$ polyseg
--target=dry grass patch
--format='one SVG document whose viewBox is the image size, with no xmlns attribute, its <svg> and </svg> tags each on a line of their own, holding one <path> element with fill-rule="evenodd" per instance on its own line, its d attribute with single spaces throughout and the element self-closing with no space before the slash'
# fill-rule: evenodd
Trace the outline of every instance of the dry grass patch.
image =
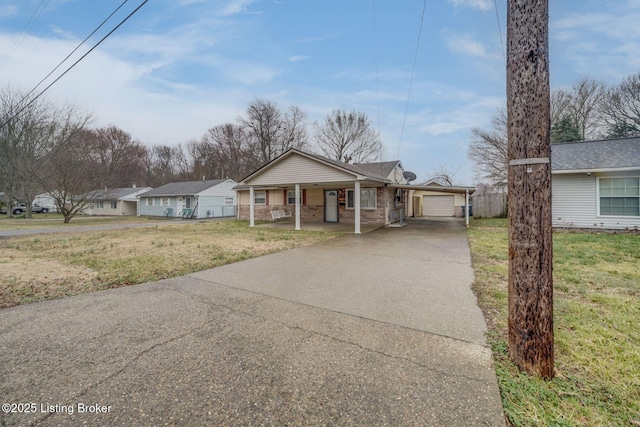
<svg viewBox="0 0 640 427">
<path fill-rule="evenodd" d="M 181 225 L 90 232 L 23 237 L 0 240 L 0 307 L 7 307 L 34 301 L 49 299 L 107 288 L 136 284 L 178 276 L 250 258 L 328 239 L 334 237 L 332 233 L 249 228 L 244 221 L 224 221 L 181 224 Z"/>
<path fill-rule="evenodd" d="M 17 230 L 60 227 L 70 227 L 88 225 L 115 224 L 142 223 L 148 223 L 150 218 L 133 216 L 94 216 L 78 215 L 73 218 L 70 223 L 64 224 L 64 218 L 62 214 L 51 213 L 43 214 L 34 214 L 32 219 L 28 219 L 23 215 L 9 218 L 7 215 L 0 215 L 0 230 Z M 154 221 L 159 219 L 155 218 Z"/>
</svg>

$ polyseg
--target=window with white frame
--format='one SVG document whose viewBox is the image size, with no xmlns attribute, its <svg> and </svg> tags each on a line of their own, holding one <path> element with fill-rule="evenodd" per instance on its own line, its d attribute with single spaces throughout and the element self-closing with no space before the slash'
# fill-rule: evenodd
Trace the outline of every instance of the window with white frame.
<svg viewBox="0 0 640 427">
<path fill-rule="evenodd" d="M 146 205 L 149 206 L 154 206 L 154 200 L 156 199 L 152 198 L 146 198 Z"/>
<path fill-rule="evenodd" d="M 117 209 L 117 201 L 111 201 L 110 204 L 110 208 L 113 209 Z"/>
<path fill-rule="evenodd" d="M 95 207 L 99 209 L 102 209 L 104 206 L 104 202 L 102 201 L 98 201 L 95 203 Z"/>
<path fill-rule="evenodd" d="M 165 197 L 161 198 L 161 206 L 170 206 L 170 199 L 168 197 Z"/>
<path fill-rule="evenodd" d="M 262 190 L 260 191 L 254 191 L 254 204 L 259 205 L 266 205 L 266 191 Z"/>
<path fill-rule="evenodd" d="M 234 200 L 233 197 L 225 197 L 225 205 L 232 205 L 234 204 Z"/>
<path fill-rule="evenodd" d="M 376 188 L 365 188 L 360 190 L 360 205 L 361 209 L 376 209 L 377 205 L 376 204 Z M 355 189 L 347 189 L 347 195 L 346 193 L 347 201 L 347 208 L 351 209 L 355 207 L 354 198 Z"/>
<path fill-rule="evenodd" d="M 289 205 L 295 205 L 295 189 L 291 189 L 293 190 L 287 190 L 287 199 L 286 203 Z M 303 202 L 303 191 L 305 190 L 300 190 L 300 203 L 302 206 Z"/>
<path fill-rule="evenodd" d="M 619 178 L 599 178 L 599 214 L 603 216 L 640 216 L 640 177 L 623 177 Z"/>
</svg>

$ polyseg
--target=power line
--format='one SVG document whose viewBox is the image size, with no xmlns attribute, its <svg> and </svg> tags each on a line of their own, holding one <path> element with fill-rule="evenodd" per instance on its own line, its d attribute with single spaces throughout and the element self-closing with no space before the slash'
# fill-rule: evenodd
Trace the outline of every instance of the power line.
<svg viewBox="0 0 640 427">
<path fill-rule="evenodd" d="M 380 88 L 379 79 L 378 57 L 377 34 L 376 9 L 375 0 L 372 0 L 372 12 L 373 22 L 374 44 L 374 57 L 375 63 L 376 85 L 376 91 L 377 113 L 377 119 L 378 137 L 380 137 L 381 120 L 380 119 L 380 103 L 379 86 Z M 378 154 L 381 161 L 381 148 Z"/>
<path fill-rule="evenodd" d="M 81 42 L 50 72 L 41 80 L 35 85 L 33 89 L 26 94 L 20 102 L 21 103 L 25 99 L 32 93 L 48 78 L 65 62 L 93 35 L 116 13 L 126 4 L 128 0 L 124 0 L 108 17 L 103 20 L 98 27 L 97 27 Z"/>
<path fill-rule="evenodd" d="M 41 0 L 40 2 L 29 18 L 22 31 L 18 34 L 3 61 L 0 67 L 1 71 L 6 65 L 11 57 L 30 29 L 37 20 L 42 13 L 49 0 Z"/>
<path fill-rule="evenodd" d="M 494 0 L 494 8 L 495 10 L 498 29 L 501 45 L 503 56 L 506 64 L 506 54 L 503 40 L 502 33 L 499 16 L 498 12 L 497 1 L 498 0 Z"/>
<path fill-rule="evenodd" d="M 428 1 L 424 0 L 419 30 L 414 58 L 407 99 L 401 131 L 396 158 L 399 158 L 403 137 L 405 127 L 412 87 L 418 55 L 420 42 L 424 20 L 427 2 Z"/>
<path fill-rule="evenodd" d="M 19 109 L 16 113 L 3 123 L 0 126 L 2 128 L 8 124 L 12 120 L 16 117 L 23 111 L 37 100 L 41 96 L 52 86 L 58 81 L 68 72 L 73 68 L 106 39 L 137 12 L 140 8 L 146 4 L 150 0 L 144 0 L 141 4 L 126 17 L 115 27 L 101 39 L 88 51 L 83 55 L 69 67 L 66 70 L 25 105 Z"/>
</svg>

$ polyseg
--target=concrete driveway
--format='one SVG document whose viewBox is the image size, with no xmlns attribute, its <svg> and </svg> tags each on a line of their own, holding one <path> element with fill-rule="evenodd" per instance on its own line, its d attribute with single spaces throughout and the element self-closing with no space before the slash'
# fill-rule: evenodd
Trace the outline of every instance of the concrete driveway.
<svg viewBox="0 0 640 427">
<path fill-rule="evenodd" d="M 405 228 L 385 228 L 360 236 L 346 235 L 327 242 L 254 259 L 174 279 L 0 310 L 0 395 L 3 403 L 16 404 L 0 415 L 1 425 L 190 425 L 273 426 L 292 425 L 433 426 L 505 425 L 490 353 L 484 342 L 485 323 L 470 288 L 473 279 L 463 222 L 455 220 L 413 220 Z"/>
</svg>

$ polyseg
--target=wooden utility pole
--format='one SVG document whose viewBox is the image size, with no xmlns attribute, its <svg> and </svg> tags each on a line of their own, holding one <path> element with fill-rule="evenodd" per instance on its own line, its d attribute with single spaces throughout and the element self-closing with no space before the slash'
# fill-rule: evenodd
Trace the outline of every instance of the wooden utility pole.
<svg viewBox="0 0 640 427">
<path fill-rule="evenodd" d="M 508 332 L 509 336 L 509 355 L 520 369 L 551 379 L 554 374 L 553 317 L 551 191 L 550 136 L 550 109 L 548 43 L 548 0 L 508 0 L 507 29 L 507 90 L 509 171 L 508 176 L 509 264 L 508 298 L 509 302 Z"/>
</svg>

